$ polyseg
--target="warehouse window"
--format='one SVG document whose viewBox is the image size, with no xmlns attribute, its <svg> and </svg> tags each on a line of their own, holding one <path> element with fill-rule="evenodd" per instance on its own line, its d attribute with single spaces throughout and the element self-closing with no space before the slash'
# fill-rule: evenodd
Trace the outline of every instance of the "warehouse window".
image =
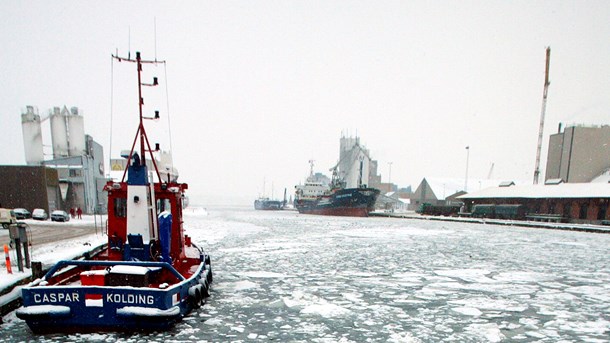
<svg viewBox="0 0 610 343">
<path fill-rule="evenodd" d="M 608 201 L 601 200 L 599 203 L 598 210 L 597 220 L 605 220 L 607 214 L 608 202 Z"/>
<path fill-rule="evenodd" d="M 563 216 L 567 218 L 571 218 L 571 202 L 566 202 L 564 206 Z"/>
<path fill-rule="evenodd" d="M 583 203 L 582 205 L 581 203 L 579 219 L 587 219 L 588 205 L 587 203 Z"/>
</svg>

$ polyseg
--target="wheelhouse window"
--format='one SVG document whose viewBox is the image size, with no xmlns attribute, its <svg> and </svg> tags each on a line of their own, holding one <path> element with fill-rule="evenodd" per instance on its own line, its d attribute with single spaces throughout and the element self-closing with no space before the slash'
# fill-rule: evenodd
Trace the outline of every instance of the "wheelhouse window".
<svg viewBox="0 0 610 343">
<path fill-rule="evenodd" d="M 114 209 L 114 213 L 115 217 L 118 217 L 125 218 L 127 214 L 127 199 L 125 198 L 115 198 L 114 201 L 113 205 Z"/>
<path fill-rule="evenodd" d="M 156 205 L 157 211 L 157 215 L 164 211 L 168 211 L 171 212 L 171 203 L 169 199 L 157 199 L 157 207 Z"/>
</svg>

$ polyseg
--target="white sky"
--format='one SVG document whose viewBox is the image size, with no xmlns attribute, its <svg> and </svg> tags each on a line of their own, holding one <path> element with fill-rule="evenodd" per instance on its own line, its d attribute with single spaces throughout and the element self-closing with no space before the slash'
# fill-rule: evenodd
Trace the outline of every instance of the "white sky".
<svg viewBox="0 0 610 343">
<path fill-rule="evenodd" d="M 112 74 L 110 54 L 141 51 L 144 59 L 155 59 L 155 17 L 157 59 L 166 59 L 173 154 L 183 182 L 188 182 L 193 203 L 219 202 L 227 195 L 249 203 L 261 193 L 264 179 L 268 196 L 273 182 L 276 198 L 286 186 L 291 194 L 294 186 L 308 176 L 308 159 L 316 160 L 316 171 L 325 172 L 338 161 L 341 131 L 357 134 L 379 162 L 383 181 L 388 180 L 388 162 L 392 162 L 392 181 L 400 186 L 417 185 L 424 176 L 465 177 L 467 144 L 470 148 L 469 178 L 485 178 L 494 162 L 493 179 L 531 180 L 533 175 L 544 78 L 545 47 L 551 46 L 551 68 L 542 164 L 545 168 L 549 134 L 556 132 L 558 123 L 597 125 L 610 123 L 610 2 L 606 1 L 257 1 L 216 2 L 98 1 L 4 1 L 0 3 L 0 71 L 1 164 L 25 164 L 20 118 L 25 105 L 35 105 L 43 116 L 52 106 L 77 106 L 84 111 L 85 131 L 104 146 L 107 159 L 110 146 L 111 75 L 114 79 L 112 156 L 129 147 L 135 134 L 137 107 L 133 65 L 115 63 Z M 160 109 L 164 124 L 167 119 L 165 88 L 144 92 L 147 113 Z M 151 125 L 150 139 L 169 149 L 167 130 L 160 130 L 161 138 Z M 165 69 L 145 67 L 145 77 L 156 75 L 165 86 Z"/>
</svg>

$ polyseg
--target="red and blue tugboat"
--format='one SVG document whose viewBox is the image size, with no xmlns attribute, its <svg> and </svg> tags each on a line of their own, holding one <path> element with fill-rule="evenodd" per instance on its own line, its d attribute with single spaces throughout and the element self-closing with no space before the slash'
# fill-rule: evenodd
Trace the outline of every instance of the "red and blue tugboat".
<svg viewBox="0 0 610 343">
<path fill-rule="evenodd" d="M 17 310 L 17 316 L 25 321 L 34 333 L 59 332 L 123 331 L 146 330 L 166 330 L 189 312 L 201 306 L 208 295 L 212 277 L 210 257 L 184 234 L 182 214 L 184 193 L 188 185 L 169 178 L 165 180 L 159 172 L 144 127 L 142 86 L 155 86 L 158 80 L 148 84 L 141 82 L 142 64 L 165 62 L 142 60 L 138 52 L 135 59 L 114 57 L 117 61 L 136 63 L 138 74 L 139 108 L 140 123 L 128 159 L 128 166 L 120 182 L 109 181 L 105 186 L 108 196 L 108 221 L 107 225 L 108 243 L 102 247 L 100 252 L 86 259 L 61 261 L 51 268 L 44 277 L 33 282 L 22 289 L 23 306 Z M 149 175 L 149 166 L 157 178 Z M 139 140 L 140 154 L 135 148 Z"/>
</svg>

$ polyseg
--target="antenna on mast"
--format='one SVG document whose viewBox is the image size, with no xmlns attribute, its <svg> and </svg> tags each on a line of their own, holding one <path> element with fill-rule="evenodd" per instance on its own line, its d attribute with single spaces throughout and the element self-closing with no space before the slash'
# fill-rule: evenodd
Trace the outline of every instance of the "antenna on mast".
<svg viewBox="0 0 610 343">
<path fill-rule="evenodd" d="M 548 88 L 550 84 L 549 79 L 550 57 L 550 47 L 546 47 L 546 52 L 545 78 L 544 86 L 542 106 L 541 113 L 539 129 L 538 142 L 537 147 L 535 167 L 533 184 L 538 184 L 540 172 L 540 159 L 542 143 L 546 105 L 548 92 Z"/>
<path fill-rule="evenodd" d="M 157 38 L 156 21 L 156 17 L 154 17 L 154 47 L 155 61 L 157 61 Z"/>
<path fill-rule="evenodd" d="M 130 54 L 130 25 L 128 28 L 128 59 L 131 59 Z"/>
</svg>

